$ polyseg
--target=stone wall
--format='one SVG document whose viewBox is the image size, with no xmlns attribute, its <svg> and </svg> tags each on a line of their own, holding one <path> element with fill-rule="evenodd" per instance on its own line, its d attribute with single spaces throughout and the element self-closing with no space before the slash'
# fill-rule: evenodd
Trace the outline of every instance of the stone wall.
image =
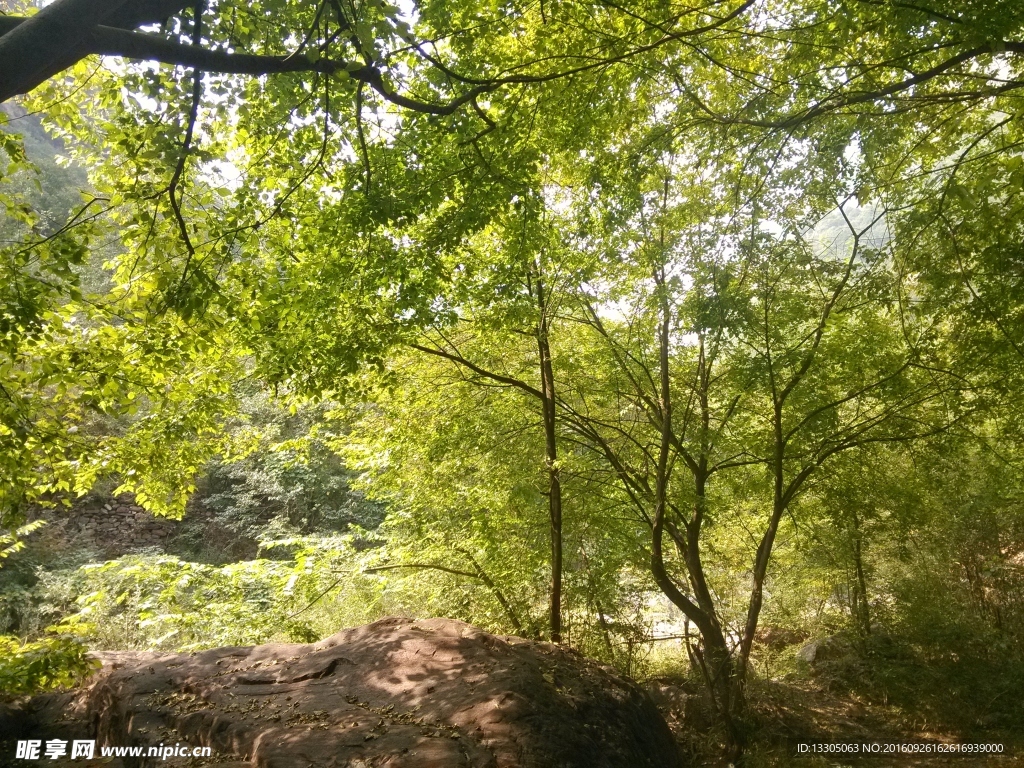
<svg viewBox="0 0 1024 768">
<path fill-rule="evenodd" d="M 114 557 L 152 547 L 161 547 L 175 531 L 177 521 L 155 517 L 137 504 L 132 494 L 123 494 L 115 498 L 91 496 L 77 502 L 69 509 L 46 510 L 37 515 L 50 523 L 41 533 L 47 538 L 60 536 L 78 546 L 91 546 L 107 556 Z"/>
</svg>

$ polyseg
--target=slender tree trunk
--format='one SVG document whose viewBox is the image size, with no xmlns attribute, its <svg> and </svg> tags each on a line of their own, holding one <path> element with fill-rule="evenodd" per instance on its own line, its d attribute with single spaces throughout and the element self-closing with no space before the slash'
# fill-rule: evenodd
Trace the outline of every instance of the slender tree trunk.
<svg viewBox="0 0 1024 768">
<path fill-rule="evenodd" d="M 687 545 L 684 557 L 691 586 L 699 606 L 710 616 L 709 627 L 701 630 L 705 648 L 702 670 L 726 731 L 729 755 L 734 761 L 739 759 L 745 747 L 745 740 L 740 722 L 743 714 L 745 702 L 742 680 L 744 671 L 742 658 L 736 659 L 717 616 L 710 588 L 707 583 L 699 548 L 699 533 L 706 510 L 706 488 L 707 484 L 706 459 L 701 457 L 695 477 L 697 493 L 693 517 L 688 526 Z"/>
<path fill-rule="evenodd" d="M 593 603 L 593 607 L 597 615 L 599 624 L 601 628 L 605 646 L 611 660 L 615 660 L 615 653 L 610 631 L 598 593 L 597 587 L 594 581 L 590 562 L 585 549 L 581 546 L 579 550 L 586 573 L 589 596 Z"/>
<path fill-rule="evenodd" d="M 516 632 L 520 635 L 524 635 L 524 626 L 510 602 L 501 590 L 469 550 L 458 547 L 453 548 L 464 555 L 474 567 L 480 579 L 491 591 L 505 612 Z"/>
<path fill-rule="evenodd" d="M 853 544 L 852 548 L 856 580 L 856 598 L 854 602 L 855 617 L 862 636 L 867 637 L 871 632 L 871 619 L 868 598 L 866 578 L 863 561 L 863 551 L 861 531 L 859 517 L 854 509 L 852 513 L 853 535 Z"/>
<path fill-rule="evenodd" d="M 669 458 L 673 441 L 673 416 L 670 365 L 670 333 L 671 313 L 665 289 L 664 271 L 655 271 L 654 280 L 660 292 L 661 321 L 658 329 L 659 369 L 660 443 L 656 469 L 654 495 L 655 508 L 652 523 L 652 572 L 663 593 L 697 626 L 703 641 L 703 651 L 698 654 L 701 669 L 716 709 L 726 730 L 729 755 L 734 761 L 739 759 L 744 750 L 744 737 L 736 715 L 738 704 L 735 693 L 736 665 L 716 612 L 713 595 L 707 582 L 699 548 L 699 537 L 706 510 L 706 486 L 709 475 L 706 451 L 708 407 L 706 398 L 702 399 L 702 417 L 704 421 L 704 443 L 701 456 L 686 460 L 695 479 L 696 498 L 693 514 L 689 521 L 683 521 L 683 530 L 679 530 L 669 518 L 668 490 L 670 469 Z M 684 595 L 668 575 L 664 562 L 663 541 L 666 528 L 685 562 L 689 581 L 696 603 Z M 700 379 L 705 392 L 708 381 L 702 347 Z"/>
<path fill-rule="evenodd" d="M 781 398 L 775 398 L 773 410 L 773 422 L 774 444 L 771 466 L 773 478 L 773 495 L 772 512 L 756 553 L 753 568 L 751 589 L 746 620 L 740 642 L 738 657 L 736 661 L 733 681 L 733 695 L 734 713 L 739 717 L 745 705 L 745 686 L 750 656 L 763 602 L 764 584 L 770 559 L 781 520 L 794 491 L 802 480 L 787 487 L 784 464 L 786 443 L 783 433 L 783 415 Z"/>
<path fill-rule="evenodd" d="M 538 317 L 535 334 L 538 347 L 541 388 L 537 389 L 524 381 L 488 370 L 467 360 L 456 352 L 417 344 L 409 344 L 416 350 L 449 360 L 482 376 L 514 387 L 541 401 L 543 426 L 545 438 L 545 465 L 549 506 L 551 561 L 549 620 L 551 642 L 562 642 L 563 531 L 562 504 L 562 491 L 557 449 L 557 410 L 555 384 L 549 338 L 550 327 L 549 300 L 540 272 L 540 265 L 535 263 L 527 272 L 527 290 L 537 301 Z"/>
<path fill-rule="evenodd" d="M 542 281 L 538 273 L 536 281 L 536 292 L 539 314 L 537 329 L 537 338 L 540 363 L 543 422 L 545 437 L 545 461 L 547 470 L 551 551 L 550 619 L 550 634 L 552 642 L 562 642 L 561 614 L 563 565 L 562 493 L 559 472 L 557 450 L 555 387 L 549 340 L 549 325 L 547 299 Z"/>
</svg>

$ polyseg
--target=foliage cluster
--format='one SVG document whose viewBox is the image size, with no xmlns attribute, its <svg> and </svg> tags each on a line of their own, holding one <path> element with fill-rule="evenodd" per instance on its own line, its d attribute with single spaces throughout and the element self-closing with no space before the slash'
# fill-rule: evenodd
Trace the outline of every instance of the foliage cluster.
<svg viewBox="0 0 1024 768">
<path fill-rule="evenodd" d="M 23 644 L 17 637 L 0 636 L 0 694 L 15 695 L 74 686 L 86 678 L 100 666 L 98 660 L 89 656 L 87 647 L 72 638 L 57 636 Z"/>
</svg>

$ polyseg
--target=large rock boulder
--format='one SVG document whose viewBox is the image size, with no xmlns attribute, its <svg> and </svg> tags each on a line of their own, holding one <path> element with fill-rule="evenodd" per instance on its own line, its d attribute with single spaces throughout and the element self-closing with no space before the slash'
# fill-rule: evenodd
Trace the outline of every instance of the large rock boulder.
<svg viewBox="0 0 1024 768">
<path fill-rule="evenodd" d="M 678 748 L 652 701 L 639 687 L 604 667 L 557 646 L 510 637 L 497 637 L 457 621 L 390 618 L 339 633 L 316 644 L 222 648 L 194 654 L 103 653 L 104 668 L 89 688 L 58 705 L 79 724 L 87 723 L 101 745 L 175 745 L 210 746 L 217 764 L 233 761 L 262 768 L 673 768 L 680 765 Z"/>
</svg>

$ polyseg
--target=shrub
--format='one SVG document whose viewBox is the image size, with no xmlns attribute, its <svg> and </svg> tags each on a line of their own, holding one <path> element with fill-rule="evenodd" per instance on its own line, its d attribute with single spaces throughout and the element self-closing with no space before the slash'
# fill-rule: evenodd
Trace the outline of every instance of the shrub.
<svg viewBox="0 0 1024 768">
<path fill-rule="evenodd" d="M 12 636 L 0 636 L 0 694 L 20 695 L 73 686 L 78 684 L 101 665 L 97 659 L 89 657 L 87 648 L 75 639 L 65 636 L 48 637 L 37 641 L 24 643 Z"/>
</svg>

